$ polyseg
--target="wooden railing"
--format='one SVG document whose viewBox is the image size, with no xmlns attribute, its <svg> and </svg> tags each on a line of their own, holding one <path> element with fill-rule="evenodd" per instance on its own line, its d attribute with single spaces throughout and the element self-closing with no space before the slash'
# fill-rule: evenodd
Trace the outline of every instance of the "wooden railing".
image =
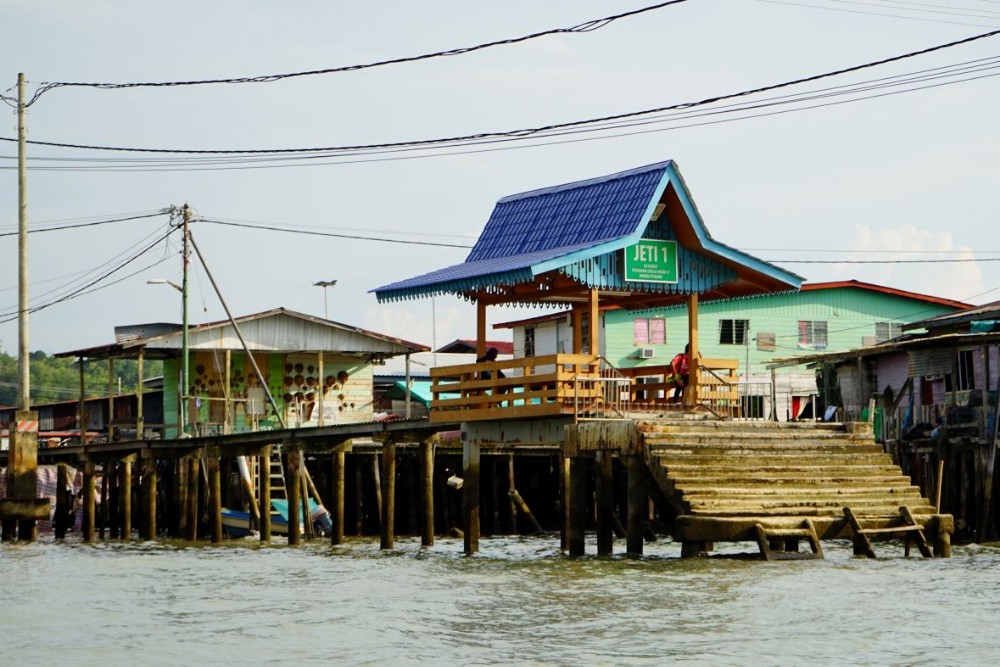
<svg viewBox="0 0 1000 667">
<path fill-rule="evenodd" d="M 475 421 L 493 419 L 507 419 L 574 414 L 579 405 L 603 400 L 603 389 L 595 384 L 579 384 L 579 378 L 600 378 L 601 358 L 593 355 L 559 354 L 435 368 L 430 371 L 432 382 L 431 422 Z"/>
<path fill-rule="evenodd" d="M 675 386 L 670 367 L 666 365 L 614 369 L 600 357 L 591 355 L 559 354 L 461 365 L 430 369 L 433 399 L 430 408 L 431 423 L 441 423 L 570 415 L 580 419 L 591 417 L 607 418 L 622 417 L 629 411 L 661 410 L 682 405 L 671 400 Z M 699 359 L 696 366 L 700 381 L 696 400 L 719 414 L 732 415 L 740 406 L 735 372 L 739 362 L 726 359 Z M 637 377 L 659 377 L 659 382 L 636 384 Z"/>
</svg>

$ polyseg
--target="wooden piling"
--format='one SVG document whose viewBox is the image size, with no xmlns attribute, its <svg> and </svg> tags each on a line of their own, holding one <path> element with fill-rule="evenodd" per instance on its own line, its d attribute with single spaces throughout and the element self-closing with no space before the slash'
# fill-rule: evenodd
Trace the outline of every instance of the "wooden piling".
<svg viewBox="0 0 1000 667">
<path fill-rule="evenodd" d="M 345 474 L 346 454 L 342 450 L 333 452 L 331 463 L 331 474 L 333 482 L 333 495 L 331 513 L 332 524 L 331 539 L 331 545 L 339 545 L 344 543 L 345 528 L 344 521 L 345 485 Z"/>
<path fill-rule="evenodd" d="M 560 531 L 560 548 L 562 552 L 567 552 L 569 548 L 568 527 L 571 521 L 570 506 L 570 458 L 563 454 L 560 457 L 559 498 L 561 512 Z"/>
<path fill-rule="evenodd" d="M 110 471 L 114 465 L 106 461 L 101 464 L 101 484 L 100 499 L 98 517 L 98 538 L 102 541 L 105 539 L 109 516 L 109 500 L 112 474 L 111 476 Z"/>
<path fill-rule="evenodd" d="M 516 489 L 513 489 L 508 493 L 513 506 L 519 509 L 529 520 L 532 524 L 536 533 L 544 532 L 542 526 L 532 512 L 530 508 Z"/>
<path fill-rule="evenodd" d="M 309 500 L 310 497 L 309 484 L 307 483 L 308 473 L 305 457 L 303 455 L 300 470 L 300 494 L 301 492 L 300 502 L 303 520 L 302 525 L 304 539 L 307 541 L 312 540 L 314 536 Z"/>
<path fill-rule="evenodd" d="M 390 549 L 394 547 L 396 468 L 396 444 L 389 442 L 383 443 L 382 460 L 381 499 L 382 503 L 381 520 L 380 549 Z"/>
<path fill-rule="evenodd" d="M 301 541 L 300 508 L 299 509 L 301 483 L 300 478 L 301 452 L 292 450 L 287 452 L 286 482 L 288 514 L 288 544 L 292 546 L 299 545 Z"/>
<path fill-rule="evenodd" d="M 270 463 L 272 452 L 272 446 L 268 445 L 261 449 L 258 468 L 259 472 L 259 490 L 256 500 L 260 517 L 259 530 L 260 542 L 269 543 L 272 537 L 271 506 L 271 478 Z"/>
<path fill-rule="evenodd" d="M 627 461 L 627 522 L 626 553 L 631 556 L 639 556 L 643 555 L 645 524 L 644 515 L 646 507 L 646 497 L 644 461 L 640 455 L 630 454 L 625 457 Z"/>
<path fill-rule="evenodd" d="M 199 514 L 198 510 L 199 504 L 200 470 L 200 460 L 195 455 L 188 462 L 186 504 L 187 526 L 186 536 L 187 541 L 196 541 L 199 536 Z"/>
<path fill-rule="evenodd" d="M 463 445 L 463 475 L 462 498 L 464 526 L 463 527 L 464 553 L 468 555 L 479 552 L 480 522 L 480 448 L 478 443 L 467 441 Z"/>
<path fill-rule="evenodd" d="M 87 543 L 93 543 L 95 535 L 95 502 L 96 498 L 95 483 L 95 465 L 93 461 L 87 460 L 84 464 L 83 489 L 83 518 L 82 533 L 83 541 Z"/>
<path fill-rule="evenodd" d="M 121 461 L 119 502 L 121 518 L 121 539 L 128 541 L 132 536 L 132 464 L 135 458 L 134 455 L 126 457 Z"/>
<path fill-rule="evenodd" d="M 56 502 L 55 527 L 54 527 L 56 539 L 64 539 L 70 527 L 70 517 L 72 510 L 72 499 L 69 475 L 69 469 L 67 463 L 59 463 L 57 467 Z"/>
<path fill-rule="evenodd" d="M 364 526 L 363 515 L 364 507 L 363 494 L 364 490 L 363 479 L 364 475 L 360 457 L 356 456 L 352 457 L 354 461 L 355 485 L 355 534 L 359 537 L 363 536 L 364 532 Z"/>
<path fill-rule="evenodd" d="M 569 556 L 581 556 L 585 554 L 586 489 L 586 477 L 587 459 L 580 457 L 571 457 L 570 462 L 570 487 L 567 501 L 569 506 L 569 522 L 567 526 L 567 539 Z"/>
<path fill-rule="evenodd" d="M 371 460 L 376 498 L 376 510 L 378 514 L 380 526 L 383 521 L 382 510 L 383 506 L 381 477 L 379 463 L 379 459 L 378 455 L 371 455 Z"/>
<path fill-rule="evenodd" d="M 434 447 L 431 441 L 420 442 L 419 472 L 420 476 L 420 506 L 421 514 L 420 529 L 422 546 L 427 547 L 434 546 L 434 501 L 433 490 L 434 468 Z"/>
<path fill-rule="evenodd" d="M 602 556 L 611 555 L 613 551 L 613 467 L 612 451 L 603 450 L 597 453 L 596 495 L 597 513 L 597 555 Z"/>
<path fill-rule="evenodd" d="M 188 531 L 188 514 L 187 510 L 188 494 L 189 462 L 187 458 L 182 458 L 174 461 L 174 479 L 171 488 L 171 496 L 174 509 L 170 526 L 172 530 L 172 536 L 181 539 L 186 538 Z"/>
<path fill-rule="evenodd" d="M 207 452 L 205 460 L 206 471 L 209 479 L 209 506 L 208 511 L 211 541 L 214 545 L 222 542 L 221 494 L 221 479 L 220 460 L 217 452 Z"/>
<path fill-rule="evenodd" d="M 144 453 L 143 462 L 143 475 L 142 484 L 144 492 L 144 513 L 143 538 L 148 541 L 155 540 L 157 533 L 156 523 L 157 505 L 157 471 L 156 460 L 151 453 Z"/>
</svg>

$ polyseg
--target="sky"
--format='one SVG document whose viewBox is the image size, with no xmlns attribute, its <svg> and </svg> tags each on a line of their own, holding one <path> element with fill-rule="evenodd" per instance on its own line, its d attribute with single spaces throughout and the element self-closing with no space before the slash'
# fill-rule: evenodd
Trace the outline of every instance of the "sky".
<svg viewBox="0 0 1000 667">
<path fill-rule="evenodd" d="M 379 305 L 370 289 L 463 261 L 471 247 L 498 199 L 511 194 L 599 176 L 668 159 L 675 160 L 713 238 L 815 281 L 855 279 L 977 304 L 1000 299 L 1000 122 L 1000 83 L 991 69 L 915 91 L 811 108 L 765 107 L 759 111 L 783 111 L 741 120 L 725 113 L 609 132 L 473 147 L 443 155 L 404 153 L 298 160 L 275 165 L 170 163 L 170 170 L 150 169 L 139 155 L 28 145 L 28 230 L 135 216 L 187 203 L 194 211 L 192 234 L 233 313 L 242 315 L 283 307 L 431 346 L 475 335 L 475 309 L 454 296 Z M 579 33 L 559 34 L 449 57 L 264 83 L 110 89 L 63 87 L 46 91 L 27 110 L 28 140 L 85 145 L 177 149 L 257 149 L 378 144 L 537 127 L 692 102 L 838 70 L 1000 29 L 1000 2 L 983 0 L 788 0 L 689 0 Z M 25 73 L 29 97 L 45 82 L 154 82 L 247 77 L 371 63 L 528 35 L 655 4 L 651 1 L 355 2 L 228 0 L 145 3 L 105 0 L 0 0 L 0 92 L 14 97 L 18 71 Z M 115 325 L 180 321 L 181 299 L 169 286 L 146 284 L 151 278 L 181 282 L 180 236 L 153 243 L 170 229 L 162 216 L 29 234 L 29 269 L 31 307 L 29 348 L 51 354 L 111 343 Z M 17 355 L 17 144 L 0 140 L 0 248 L 0 350 Z M 770 93 L 788 95 L 997 57 L 1000 35 L 914 58 Z M 192 325 L 226 318 L 204 269 L 195 259 L 191 268 L 189 310 Z M 97 279 L 146 246 L 152 249 L 74 298 L 58 299 Z M 0 138 L 16 138 L 16 113 L 1 104 Z M 490 323 L 523 318 L 528 310 L 492 308 Z M 276 227 L 275 231 L 219 224 L 213 221 Z M 394 239 L 403 243 L 347 238 L 358 236 Z M 965 262 L 903 263 L 958 258 Z"/>
</svg>

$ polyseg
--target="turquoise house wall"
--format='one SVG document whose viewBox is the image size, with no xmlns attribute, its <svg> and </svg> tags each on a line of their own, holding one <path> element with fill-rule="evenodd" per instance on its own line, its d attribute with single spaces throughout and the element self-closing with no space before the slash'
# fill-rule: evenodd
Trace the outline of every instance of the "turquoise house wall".
<svg viewBox="0 0 1000 667">
<path fill-rule="evenodd" d="M 766 373 L 765 364 L 775 359 L 816 353 L 816 348 L 799 346 L 799 320 L 827 322 L 827 346 L 820 351 L 841 351 L 862 347 L 864 338 L 876 336 L 876 324 L 882 322 L 907 323 L 954 311 L 954 309 L 920 300 L 868 290 L 845 287 L 770 295 L 744 299 L 703 303 L 699 309 L 699 347 L 702 357 L 736 359 L 741 363 L 739 373 L 743 374 L 749 362 L 750 375 Z M 610 363 L 624 367 L 653 366 L 667 363 L 675 354 L 682 351 L 688 339 L 688 320 L 686 306 L 644 311 L 610 311 L 605 314 L 605 352 Z M 661 345 L 635 344 L 632 321 L 640 317 L 663 317 L 666 322 L 666 343 Z M 749 345 L 719 344 L 719 320 L 749 320 Z M 776 349 L 769 351 L 757 350 L 757 336 L 762 333 L 774 333 Z M 641 360 L 636 357 L 638 347 L 654 348 L 654 359 Z M 798 366 L 777 371 L 782 373 L 803 372 Z"/>
</svg>

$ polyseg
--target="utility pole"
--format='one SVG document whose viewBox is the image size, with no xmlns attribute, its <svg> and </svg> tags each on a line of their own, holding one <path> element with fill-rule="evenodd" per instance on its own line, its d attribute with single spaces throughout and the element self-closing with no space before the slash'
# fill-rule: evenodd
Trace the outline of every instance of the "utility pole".
<svg viewBox="0 0 1000 667">
<path fill-rule="evenodd" d="M 19 407 L 23 411 L 30 410 L 29 338 L 28 322 L 29 306 L 28 283 L 27 191 L 26 178 L 26 134 L 25 119 L 24 74 L 19 72 L 17 81 L 18 101 L 17 111 L 18 125 L 18 217 L 19 260 L 18 315 Z"/>
<path fill-rule="evenodd" d="M 183 260 L 182 287 L 182 365 L 180 391 L 181 408 L 180 412 L 181 420 L 181 435 L 186 434 L 188 419 L 187 401 L 188 389 L 190 383 L 189 364 L 188 282 L 190 254 L 190 208 L 186 202 L 182 208 L 183 230 L 183 248 L 182 252 Z"/>
</svg>

